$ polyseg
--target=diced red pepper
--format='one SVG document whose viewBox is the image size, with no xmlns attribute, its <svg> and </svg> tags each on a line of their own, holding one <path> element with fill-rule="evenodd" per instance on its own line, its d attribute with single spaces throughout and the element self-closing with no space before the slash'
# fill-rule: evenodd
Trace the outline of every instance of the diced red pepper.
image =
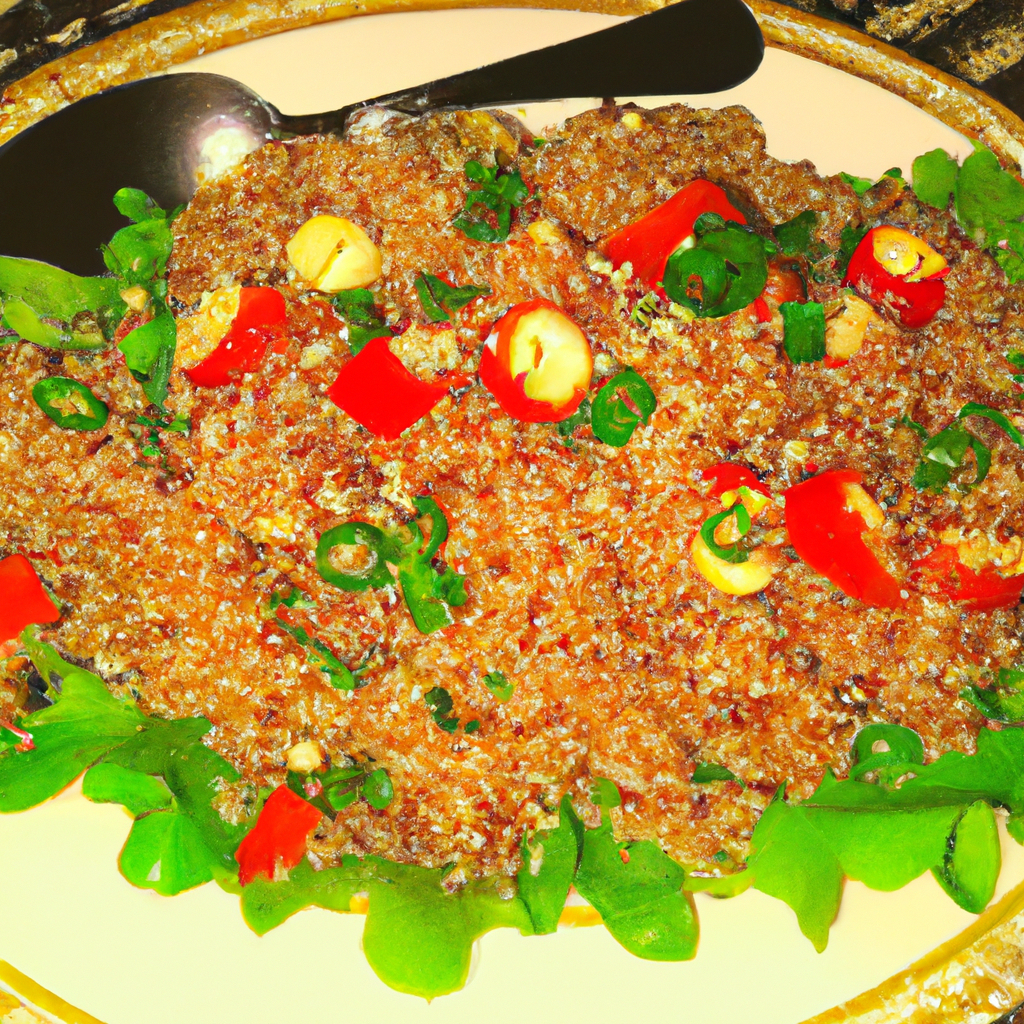
<svg viewBox="0 0 1024 1024">
<path fill-rule="evenodd" d="M 920 239 L 901 229 L 883 225 L 868 232 L 858 245 L 849 263 L 844 283 L 875 304 L 893 308 L 904 326 L 913 329 L 922 327 L 932 320 L 945 302 L 945 284 L 942 279 L 949 273 L 949 267 L 945 260 Z"/>
<path fill-rule="evenodd" d="M 828 470 L 788 489 L 785 493 L 785 519 L 791 544 L 801 559 L 828 579 L 848 595 L 875 607 L 897 607 L 903 603 L 899 584 L 880 564 L 861 536 L 868 527 L 862 512 L 850 510 L 847 485 L 861 485 L 862 475 L 852 470 Z"/>
<path fill-rule="evenodd" d="M 184 371 L 196 386 L 215 387 L 227 385 L 245 373 L 253 373 L 261 368 L 268 347 L 286 321 L 286 308 L 283 296 L 276 289 L 268 287 L 246 287 L 240 289 L 238 311 L 229 329 L 214 351 L 196 365 Z"/>
<path fill-rule="evenodd" d="M 727 462 L 721 462 L 703 473 L 703 477 L 714 481 L 710 493 L 710 497 L 719 498 L 727 491 L 734 491 L 743 486 L 770 497 L 770 491 L 766 485 L 757 479 L 751 470 L 738 464 Z"/>
<path fill-rule="evenodd" d="M 632 275 L 648 289 L 660 288 L 668 259 L 694 232 L 694 223 L 703 213 L 717 213 L 726 220 L 746 224 L 746 218 L 729 201 L 725 192 L 710 181 L 698 179 L 685 186 L 667 201 L 606 239 L 601 247 L 616 268 L 627 262 L 632 265 Z"/>
<path fill-rule="evenodd" d="M 298 864 L 306 852 L 308 836 L 320 822 L 322 815 L 318 809 L 297 795 L 285 785 L 280 785 L 267 799 L 252 830 L 244 837 L 234 857 L 239 865 L 239 880 L 243 887 L 259 876 L 273 881 L 279 869 L 289 870 Z"/>
<path fill-rule="evenodd" d="M 589 341 L 580 329 L 556 304 L 545 299 L 535 299 L 513 306 L 494 326 L 492 334 L 484 346 L 479 367 L 480 380 L 496 399 L 504 411 L 514 418 L 528 422 L 558 422 L 572 416 L 586 395 L 592 377 L 593 363 Z"/>
<path fill-rule="evenodd" d="M 33 567 L 26 557 L 16 554 L 0 560 L 0 642 L 14 639 L 30 624 L 43 624 L 58 621 L 61 613 L 48 596 Z"/>
<path fill-rule="evenodd" d="M 414 376 L 390 350 L 387 337 L 379 337 L 368 342 L 357 355 L 344 366 L 327 394 L 341 409 L 371 432 L 387 440 L 396 440 L 401 433 L 428 413 L 448 391 L 449 383 L 427 383 Z"/>
<path fill-rule="evenodd" d="M 956 547 L 951 545 L 939 545 L 928 555 L 912 564 L 917 572 L 920 585 L 925 592 L 941 594 L 974 610 L 989 611 L 1006 607 L 1013 607 L 1020 603 L 1024 589 L 1024 575 L 1003 576 L 994 568 L 987 568 L 979 572 L 964 565 L 961 561 Z"/>
</svg>

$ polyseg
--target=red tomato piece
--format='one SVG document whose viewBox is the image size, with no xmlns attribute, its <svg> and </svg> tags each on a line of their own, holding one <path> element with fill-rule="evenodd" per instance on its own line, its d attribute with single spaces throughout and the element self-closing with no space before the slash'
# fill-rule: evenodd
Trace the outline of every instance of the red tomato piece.
<svg viewBox="0 0 1024 1024">
<path fill-rule="evenodd" d="M 43 624 L 58 621 L 61 613 L 48 596 L 33 567 L 26 557 L 16 554 L 0 560 L 0 642 L 14 639 L 30 624 Z"/>
<path fill-rule="evenodd" d="M 558 422 L 571 416 L 587 394 L 593 370 L 593 361 L 589 342 L 581 330 L 556 304 L 545 299 L 536 299 L 513 306 L 496 324 L 482 352 L 479 370 L 480 380 L 496 399 L 504 411 L 514 418 L 528 422 Z"/>
<path fill-rule="evenodd" d="M 843 470 L 828 470 L 788 489 L 785 493 L 785 519 L 791 544 L 801 559 L 828 579 L 848 595 L 875 607 L 896 607 L 904 603 L 899 583 L 882 567 L 862 538 L 867 526 L 862 513 L 847 508 L 846 484 L 860 484 L 862 477 L 858 472 Z"/>
<path fill-rule="evenodd" d="M 693 232 L 694 224 L 703 213 L 717 213 L 726 220 L 746 224 L 746 218 L 729 201 L 725 191 L 708 180 L 698 179 L 686 185 L 664 203 L 606 239 L 602 248 L 616 268 L 627 262 L 631 263 L 633 276 L 648 289 L 659 289 L 668 259 Z"/>
<path fill-rule="evenodd" d="M 286 320 L 285 298 L 276 289 L 267 287 L 241 288 L 239 295 L 239 309 L 227 333 L 221 340 L 217 348 L 198 364 L 184 371 L 196 386 L 215 387 L 228 384 L 245 373 L 253 373 L 261 368 L 268 346 Z"/>
<path fill-rule="evenodd" d="M 390 350 L 387 338 L 381 337 L 369 341 L 358 354 L 345 365 L 327 392 L 328 396 L 345 412 L 367 429 L 386 440 L 395 440 L 405 430 L 427 414 L 448 391 L 449 383 L 427 383 L 414 376 Z"/>
<path fill-rule="evenodd" d="M 757 479 L 751 470 L 738 464 L 727 462 L 721 462 L 703 473 L 703 477 L 714 481 L 709 496 L 715 498 L 719 498 L 727 491 L 734 491 L 743 486 L 770 497 L 770 491 L 766 485 Z"/>
<path fill-rule="evenodd" d="M 877 305 L 888 305 L 895 310 L 902 325 L 911 329 L 923 327 L 932 320 L 944 304 L 946 288 L 942 279 L 949 271 L 949 265 L 923 242 L 903 230 L 883 225 L 868 232 L 854 251 L 843 283 Z M 888 237 L 920 257 L 920 262 L 905 273 L 892 273 L 879 261 L 878 251 Z M 921 266 L 927 260 L 939 268 L 925 277 L 919 277 Z M 899 261 L 893 260 L 892 265 L 899 265 Z"/>
<path fill-rule="evenodd" d="M 318 809 L 297 795 L 285 785 L 280 785 L 267 799 L 252 830 L 244 837 L 234 857 L 239 865 L 239 881 L 244 887 L 258 877 L 273 880 L 278 869 L 290 869 L 296 866 L 305 854 L 307 837 L 320 822 L 322 815 Z"/>
<path fill-rule="evenodd" d="M 956 547 L 951 545 L 939 545 L 928 555 L 912 564 L 917 571 L 924 592 L 940 593 L 975 610 L 990 611 L 998 608 L 1013 607 L 1020 603 L 1024 589 L 1024 575 L 1004 577 L 994 568 L 988 568 L 978 572 L 964 565 L 961 561 Z"/>
</svg>

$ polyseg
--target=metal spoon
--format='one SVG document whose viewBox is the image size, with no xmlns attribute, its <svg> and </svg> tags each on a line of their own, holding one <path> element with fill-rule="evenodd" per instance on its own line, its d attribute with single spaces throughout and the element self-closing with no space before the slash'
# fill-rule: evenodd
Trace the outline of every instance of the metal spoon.
<svg viewBox="0 0 1024 1024">
<path fill-rule="evenodd" d="M 257 139 L 314 133 L 342 133 L 353 112 L 374 104 L 413 114 L 455 107 L 480 107 L 565 98 L 708 93 L 730 88 L 750 77 L 763 58 L 764 40 L 751 11 L 739 0 L 683 0 L 665 8 L 588 35 L 410 89 L 313 115 L 286 116 L 245 86 L 229 78 L 206 74 L 179 74 L 148 79 L 114 88 L 68 106 L 0 146 L 0 253 L 43 260 L 84 275 L 105 271 L 98 249 L 125 221 L 110 202 L 117 189 L 127 186 L 142 189 L 166 209 L 187 201 L 195 190 L 200 142 L 220 125 L 243 127 Z"/>
</svg>

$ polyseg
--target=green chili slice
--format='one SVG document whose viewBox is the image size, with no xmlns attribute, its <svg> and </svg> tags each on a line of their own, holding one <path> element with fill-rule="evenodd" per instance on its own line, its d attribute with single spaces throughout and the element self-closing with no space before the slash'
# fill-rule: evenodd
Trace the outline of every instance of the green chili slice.
<svg viewBox="0 0 1024 1024">
<path fill-rule="evenodd" d="M 714 534 L 718 525 L 730 517 L 735 516 L 737 528 L 741 538 L 747 535 L 751 527 L 750 514 L 740 500 L 729 508 L 712 516 L 703 523 L 700 529 L 701 538 L 714 555 L 727 562 L 740 565 L 749 559 L 749 552 L 741 548 L 736 544 L 729 546 L 721 546 L 716 540 Z"/>
<path fill-rule="evenodd" d="M 316 567 L 319 574 L 325 581 L 345 591 L 356 592 L 372 587 L 384 587 L 393 585 L 394 580 L 386 565 L 388 561 L 396 564 L 400 559 L 393 542 L 380 529 L 364 522 L 354 521 L 330 529 L 322 535 L 317 545 L 315 556 Z M 363 569 L 355 571 L 343 571 L 334 567 L 330 560 L 331 551 L 338 546 L 363 546 L 370 550 L 370 559 Z"/>
<path fill-rule="evenodd" d="M 622 447 L 629 441 L 640 421 L 646 425 L 657 406 L 657 400 L 652 390 L 643 377 L 630 368 L 626 368 L 607 382 L 598 392 L 594 400 L 592 410 L 592 428 L 594 433 L 602 442 L 615 447 Z"/>
<path fill-rule="evenodd" d="M 108 406 L 96 397 L 87 386 L 71 378 L 56 376 L 39 380 L 32 389 L 33 398 L 42 411 L 61 428 L 79 431 L 92 431 L 101 429 L 106 425 L 108 417 Z"/>
</svg>

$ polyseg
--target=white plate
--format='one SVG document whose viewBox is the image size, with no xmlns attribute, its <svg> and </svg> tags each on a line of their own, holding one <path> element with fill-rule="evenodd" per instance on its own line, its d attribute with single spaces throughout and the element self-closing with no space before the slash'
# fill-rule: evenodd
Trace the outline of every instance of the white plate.
<svg viewBox="0 0 1024 1024">
<path fill-rule="evenodd" d="M 0 817 L 0 956 L 46 987 L 110 1024 L 417 1024 L 423 1022 L 508 1024 L 591 1021 L 793 1024 L 874 986 L 975 920 L 956 907 L 927 875 L 897 893 L 883 894 L 850 882 L 826 953 L 817 954 L 799 932 L 792 912 L 782 903 L 753 890 L 729 902 L 697 896 L 702 935 L 697 960 L 680 964 L 644 963 L 622 950 L 602 928 L 563 930 L 553 936 L 525 939 L 510 931 L 494 932 L 482 939 L 467 988 L 431 1003 L 393 992 L 376 979 L 358 948 L 363 918 L 309 909 L 260 939 L 244 926 L 236 899 L 212 885 L 169 899 L 130 887 L 117 872 L 116 857 L 131 824 L 119 807 L 88 804 L 74 788 L 38 810 Z M 552 11 L 480 9 L 382 15 L 327 24 L 248 43 L 203 57 L 180 69 L 212 71 L 241 79 L 288 113 L 325 110 L 591 31 L 618 20 L 609 16 Z M 908 172 L 913 157 L 939 145 L 963 158 L 972 151 L 968 140 L 906 102 L 868 83 L 779 50 L 769 50 L 758 74 L 735 90 L 692 100 L 699 105 L 745 104 L 764 122 L 771 153 L 786 159 L 812 158 L 821 171 L 876 176 L 896 164 Z M 1004 837 L 1004 867 L 997 896 L 1024 878 L 1024 850 Z M 580 102 L 532 108 L 528 119 L 534 129 L 562 118 Z"/>
</svg>

